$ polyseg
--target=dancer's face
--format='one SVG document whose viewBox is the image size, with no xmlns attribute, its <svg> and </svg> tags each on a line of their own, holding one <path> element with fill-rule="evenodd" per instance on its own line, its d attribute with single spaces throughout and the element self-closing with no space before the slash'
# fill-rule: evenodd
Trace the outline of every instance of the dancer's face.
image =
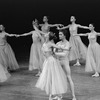
<svg viewBox="0 0 100 100">
<path fill-rule="evenodd" d="M 91 31 L 95 29 L 94 28 L 93 24 L 89 24 L 89 28 Z"/>
<path fill-rule="evenodd" d="M 36 22 L 35 25 L 37 28 L 39 27 L 38 22 Z"/>
<path fill-rule="evenodd" d="M 48 22 L 48 20 L 47 16 L 44 16 L 43 18 L 43 22 Z"/>
<path fill-rule="evenodd" d="M 4 26 L 2 25 L 0 25 L 0 31 L 3 31 L 4 30 Z"/>
<path fill-rule="evenodd" d="M 74 16 L 71 16 L 70 20 L 71 22 L 75 22 L 76 20 Z"/>
<path fill-rule="evenodd" d="M 65 36 L 64 36 L 63 32 L 59 32 L 59 39 L 62 40 L 63 40 Z"/>
</svg>

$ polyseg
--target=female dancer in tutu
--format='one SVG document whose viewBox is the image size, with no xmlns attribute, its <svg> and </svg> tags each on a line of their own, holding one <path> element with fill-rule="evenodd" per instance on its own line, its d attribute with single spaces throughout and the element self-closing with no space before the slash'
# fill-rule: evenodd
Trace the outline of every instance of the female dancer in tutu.
<svg viewBox="0 0 100 100">
<path fill-rule="evenodd" d="M 93 24 L 89 24 L 89 28 L 91 32 L 90 33 L 82 34 L 76 34 L 79 36 L 88 36 L 89 42 L 88 50 L 87 51 L 86 64 L 85 71 L 88 72 L 93 72 L 94 70 L 95 74 L 91 76 L 98 77 L 99 76 L 100 68 L 100 45 L 96 42 L 97 40 L 97 36 L 100 36 L 100 33 L 96 32 L 94 29 L 94 28 Z"/>
<path fill-rule="evenodd" d="M 4 82 L 9 78 L 10 78 L 11 75 L 10 74 L 5 67 L 5 66 L 2 65 L 2 61 L 0 61 L 0 82 Z M 2 49 L 0 46 L 0 51 Z"/>
<path fill-rule="evenodd" d="M 63 24 L 50 24 L 49 25 L 47 16 L 44 16 L 43 19 L 44 24 L 40 24 L 39 26 L 41 26 L 41 31 L 45 33 L 45 34 L 49 32 L 51 27 L 63 26 L 61 25 Z M 45 41 L 45 36 L 43 34 L 44 38 L 44 43 Z"/>
<path fill-rule="evenodd" d="M 65 74 L 59 62 L 56 58 L 54 58 L 53 54 L 52 47 L 59 48 L 58 46 L 57 46 L 53 43 L 54 35 L 53 33 L 48 33 L 50 34 L 46 35 L 46 39 L 45 43 L 44 43 L 42 48 L 43 52 L 46 57 L 44 62 L 43 65 L 43 69 L 41 74 L 36 84 L 36 87 L 42 89 L 40 90 L 44 90 L 45 91 L 48 96 L 49 94 L 49 100 L 53 100 L 53 97 L 57 95 L 62 94 L 67 92 L 67 79 Z M 60 98 L 57 99 L 60 100 Z"/>
<path fill-rule="evenodd" d="M 5 32 L 5 29 L 3 25 L 0 25 L 0 32 L 1 30 L 0 35 L 0 49 L 1 47 L 0 52 L 0 61 L 1 65 L 3 65 L 6 69 L 9 68 L 9 70 L 15 70 L 19 68 L 19 66 L 16 59 L 13 51 L 11 47 L 7 42 L 6 40 L 6 36 L 11 36 L 9 37 L 15 36 L 17 36 L 13 34 L 9 34 Z"/>
<path fill-rule="evenodd" d="M 70 60 L 76 60 L 77 58 L 77 63 L 74 65 L 80 65 L 79 60 L 81 58 L 86 59 L 86 56 L 87 48 L 83 43 L 81 40 L 81 38 L 79 36 L 75 37 L 72 35 L 77 34 L 78 28 L 82 28 L 87 29 L 89 28 L 85 26 L 82 26 L 78 24 L 75 23 L 76 20 L 74 16 L 71 16 L 70 20 L 72 24 L 69 25 L 61 28 L 58 27 L 59 30 L 69 28 L 70 33 L 70 37 L 69 41 L 72 47 L 71 46 L 70 56 Z"/>
<path fill-rule="evenodd" d="M 33 42 L 31 46 L 30 56 L 29 65 L 29 70 L 31 71 L 35 69 L 38 69 L 38 74 L 35 75 L 38 76 L 39 76 L 42 70 L 42 66 L 44 59 L 44 57 L 41 49 L 42 45 L 42 41 L 43 41 L 41 34 L 35 30 L 31 31 L 31 32 L 20 35 L 17 36 L 25 36 L 32 35 Z M 38 20 L 35 19 L 35 23 L 34 21 L 32 22 L 33 26 L 34 30 L 36 26 L 37 29 L 39 25 L 38 24 Z"/>
</svg>

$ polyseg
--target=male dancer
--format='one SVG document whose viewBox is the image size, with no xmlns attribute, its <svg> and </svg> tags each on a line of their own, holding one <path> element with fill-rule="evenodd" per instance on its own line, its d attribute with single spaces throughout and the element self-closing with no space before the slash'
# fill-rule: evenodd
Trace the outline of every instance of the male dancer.
<svg viewBox="0 0 100 100">
<path fill-rule="evenodd" d="M 66 30 L 60 30 L 59 33 L 59 38 L 61 41 L 56 44 L 62 49 L 55 50 L 58 51 L 54 53 L 56 54 L 58 59 L 59 59 L 61 65 L 67 77 L 68 81 L 70 85 L 71 90 L 73 98 L 72 100 L 76 100 L 74 89 L 74 84 L 71 77 L 71 73 L 69 65 L 69 52 L 71 47 L 69 43 L 66 39 Z"/>
</svg>

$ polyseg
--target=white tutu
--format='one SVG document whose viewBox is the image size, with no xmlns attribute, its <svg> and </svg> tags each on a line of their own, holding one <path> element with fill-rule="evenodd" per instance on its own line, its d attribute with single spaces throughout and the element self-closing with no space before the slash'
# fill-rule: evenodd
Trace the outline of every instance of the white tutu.
<svg viewBox="0 0 100 100">
<path fill-rule="evenodd" d="M 32 37 L 33 41 L 30 52 L 29 66 L 29 70 L 31 71 L 35 69 L 39 69 L 40 70 L 41 69 L 42 71 L 43 61 L 44 63 L 44 58 L 42 50 L 41 51 L 42 45 L 42 41 L 39 37 L 36 31 L 33 31 L 33 33 Z"/>
<path fill-rule="evenodd" d="M 96 68 L 99 73 L 100 71 L 100 46 L 97 42 L 93 44 L 89 44 L 87 53 L 86 64 L 85 71 L 88 72 L 95 71 Z"/>
<path fill-rule="evenodd" d="M 0 64 L 2 64 L 4 68 L 5 67 L 7 70 L 8 66 L 10 70 L 14 70 L 19 68 L 19 66 L 17 62 L 13 51 L 11 47 L 7 42 L 5 45 L 0 45 Z"/>
<path fill-rule="evenodd" d="M 80 59 L 81 58 L 85 60 L 86 60 L 87 47 L 84 45 L 80 37 L 78 36 L 71 36 L 69 40 L 70 44 L 71 44 L 71 48 L 69 57 L 70 61 L 73 60 Z"/>
<path fill-rule="evenodd" d="M 68 83 L 67 82 L 67 78 L 61 66 L 60 65 L 59 61 L 52 56 L 49 56 L 44 62 L 43 66 L 43 70 L 36 84 L 36 87 L 42 89 L 40 90 L 45 90 L 47 94 L 53 94 L 51 95 L 66 93 L 67 91 L 67 87 L 68 89 L 67 85 Z"/>
<path fill-rule="evenodd" d="M 4 82 L 11 76 L 5 68 L 0 64 L 0 82 Z"/>
</svg>

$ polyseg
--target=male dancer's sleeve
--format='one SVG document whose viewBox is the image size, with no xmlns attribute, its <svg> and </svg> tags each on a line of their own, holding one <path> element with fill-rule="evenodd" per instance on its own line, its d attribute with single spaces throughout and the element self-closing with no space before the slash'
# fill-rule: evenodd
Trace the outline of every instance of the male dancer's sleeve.
<svg viewBox="0 0 100 100">
<path fill-rule="evenodd" d="M 61 48 L 69 51 L 71 48 L 71 46 L 69 42 L 67 42 L 65 46 Z"/>
<path fill-rule="evenodd" d="M 60 42 L 57 42 L 56 45 L 59 46 Z"/>
</svg>

